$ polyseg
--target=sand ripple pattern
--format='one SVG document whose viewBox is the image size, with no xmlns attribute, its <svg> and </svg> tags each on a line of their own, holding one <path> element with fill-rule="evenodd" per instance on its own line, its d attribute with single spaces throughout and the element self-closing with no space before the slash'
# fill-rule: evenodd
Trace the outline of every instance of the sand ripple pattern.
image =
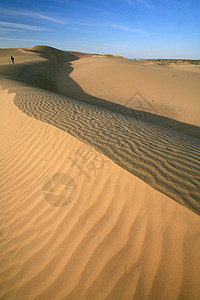
<svg viewBox="0 0 200 300">
<path fill-rule="evenodd" d="M 177 134 L 173 132 L 145 122 L 124 116 L 119 113 L 115 113 L 62 96 L 54 93 L 39 89 L 26 88 L 26 89 L 15 90 L 16 94 L 14 102 L 20 110 L 32 117 L 55 126 L 65 131 L 94 148 L 108 157 L 117 164 L 138 177 L 157 190 L 165 194 L 179 203 L 200 215 L 200 144 L 198 140 L 190 138 L 185 135 Z"/>
</svg>

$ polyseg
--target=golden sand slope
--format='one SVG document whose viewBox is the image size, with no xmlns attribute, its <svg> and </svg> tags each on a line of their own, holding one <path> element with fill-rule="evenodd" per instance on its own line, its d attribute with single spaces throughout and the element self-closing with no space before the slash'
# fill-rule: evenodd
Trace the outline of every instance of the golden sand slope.
<svg viewBox="0 0 200 300">
<path fill-rule="evenodd" d="M 198 112 L 200 108 L 200 67 L 187 65 L 181 66 L 166 64 L 160 65 L 156 63 L 150 63 L 145 61 L 131 60 L 120 58 L 111 59 L 108 57 L 91 57 L 78 60 L 72 62 L 73 72 L 69 75 L 73 80 L 81 86 L 85 93 L 107 100 L 134 108 L 139 108 L 139 103 L 129 100 L 135 93 L 139 93 L 149 102 L 149 106 L 144 101 L 143 106 L 148 112 L 175 119 L 184 122 L 200 126 L 200 120 Z M 69 94 L 67 96 L 73 96 Z"/>
<path fill-rule="evenodd" d="M 113 102 L 134 110 L 130 115 L 139 117 L 141 120 L 196 137 L 200 139 L 200 132 L 199 128 L 200 124 L 199 112 L 200 106 L 200 67 L 182 66 L 177 66 L 165 65 L 161 66 L 154 63 L 132 61 L 123 59 L 118 59 L 100 58 L 96 57 L 78 60 L 72 62 L 73 71 L 70 76 L 84 91 L 83 101 L 92 103 L 92 99 L 88 95 Z M 62 94 L 73 97 L 73 89 Z M 76 98 L 81 99 L 82 91 L 77 91 Z M 142 110 L 146 112 L 143 116 L 138 110 Z M 119 107 L 115 110 L 122 111 Z M 189 126 L 188 124 L 197 126 Z"/>
<path fill-rule="evenodd" d="M 14 102 L 20 109 L 28 115 L 53 125 L 71 134 L 80 140 L 90 145 L 108 157 L 116 163 L 166 195 L 199 214 L 200 214 L 200 183 L 199 179 L 200 169 L 200 142 L 196 140 L 183 135 L 174 134 L 174 132 L 127 117 L 86 104 L 42 90 L 36 89 L 21 89 L 16 95 Z"/>
<path fill-rule="evenodd" d="M 200 211 L 199 199 L 200 147 L 199 140 L 190 136 L 199 137 L 197 116 L 199 88 L 198 83 L 199 73 L 190 68 L 181 70 L 176 67 L 162 66 L 144 61 L 132 61 L 117 57 L 103 56 L 94 56 L 71 52 L 64 52 L 53 48 L 40 46 L 28 49 L 6 49 L 0 51 L 0 70 L 2 89 L 0 96 L 0 236 L 1 249 L 0 254 L 0 299 L 144 299 L 162 300 L 181 299 L 200 299 L 200 219 L 198 215 Z M 152 115 L 152 111 L 140 111 L 141 118 L 130 115 L 138 109 L 137 102 L 125 102 L 132 87 L 128 90 L 126 80 L 136 78 L 133 92 L 138 91 L 148 101 L 155 100 L 157 115 Z M 9 54 L 16 57 L 16 65 L 8 65 Z M 192 100 L 188 102 L 187 89 L 191 90 Z M 131 106 L 134 110 L 127 110 L 118 103 Z M 173 92 L 177 95 L 175 99 L 168 101 Z M 101 91 L 100 86 L 103 77 L 105 87 Z M 60 95 L 60 94 L 81 100 L 81 102 Z M 5 87 L 9 89 L 14 94 L 7 94 Z M 189 135 L 182 135 L 178 131 Z M 169 89 L 165 98 L 168 85 Z M 111 88 L 115 84 L 116 89 Z"/>
<path fill-rule="evenodd" d="M 200 291 L 199 281 L 200 249 L 200 220 L 198 216 L 147 185 L 103 156 L 104 166 L 95 174 L 88 169 L 86 173 L 91 176 L 90 181 L 78 168 L 72 166 L 72 161 L 76 156 L 77 151 L 86 147 L 84 151 L 94 151 L 63 131 L 27 116 L 13 104 L 13 95 L 7 95 L 4 90 L 1 97 L 1 170 L 1 196 L 0 209 L 1 243 L 0 294 L 1 299 L 187 299 L 199 299 Z M 51 206 L 44 198 L 44 184 L 54 173 L 65 173 L 75 178 L 77 187 L 76 197 L 70 204 L 62 208 Z"/>
</svg>

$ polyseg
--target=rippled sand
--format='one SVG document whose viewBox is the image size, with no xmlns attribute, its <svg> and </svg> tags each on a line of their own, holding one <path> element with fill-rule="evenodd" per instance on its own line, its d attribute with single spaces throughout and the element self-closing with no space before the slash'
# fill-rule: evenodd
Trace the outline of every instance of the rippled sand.
<svg viewBox="0 0 200 300">
<path fill-rule="evenodd" d="M 6 299 L 199 299 L 200 295 L 199 279 L 200 273 L 200 208 L 199 201 L 200 141 L 193 136 L 192 127 L 188 129 L 189 135 L 183 134 L 183 128 L 167 128 L 165 120 L 161 122 L 154 116 L 144 123 L 144 118 L 135 118 L 120 107 L 102 102 L 98 93 L 91 98 L 71 82 L 69 90 L 70 97 L 59 94 L 49 82 L 50 78 L 59 74 L 62 83 L 64 69 L 71 68 L 70 62 L 75 57 L 80 59 L 74 61 L 75 74 L 82 81 L 82 70 L 76 69 L 75 65 L 83 65 L 84 71 L 86 61 L 104 59 L 115 68 L 121 58 L 90 56 L 81 54 L 56 52 L 50 48 L 41 47 L 35 52 L 25 49 L 0 51 L 0 69 L 2 89 L 0 93 L 1 136 L 0 143 L 1 159 L 0 180 L 0 239 L 1 243 L 0 262 L 0 298 Z M 10 67 L 5 60 L 9 53 L 16 51 L 16 65 Z M 196 137 L 197 124 L 194 117 L 193 125 Z M 43 80 L 37 80 L 37 74 L 43 74 Z M 144 68 L 144 63 L 137 62 L 137 67 Z M 82 95 L 82 103 L 76 99 Z M 175 122 L 181 121 L 176 117 Z M 74 100 L 72 93 L 74 87 Z"/>
</svg>

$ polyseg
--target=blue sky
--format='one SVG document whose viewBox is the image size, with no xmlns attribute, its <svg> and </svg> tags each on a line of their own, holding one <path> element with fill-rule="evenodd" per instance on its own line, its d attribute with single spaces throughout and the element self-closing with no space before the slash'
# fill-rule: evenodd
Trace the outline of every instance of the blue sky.
<svg viewBox="0 0 200 300">
<path fill-rule="evenodd" d="M 181 58 L 200 59 L 200 0 L 87 0 L 83 1 L 79 0 L 36 0 L 32 1 L 24 0 L 0 0 L 0 48 L 17 47 L 29 47 L 37 45 L 47 45 L 65 50 L 70 50 L 94 53 L 107 53 L 125 56 L 131 58 Z"/>
</svg>

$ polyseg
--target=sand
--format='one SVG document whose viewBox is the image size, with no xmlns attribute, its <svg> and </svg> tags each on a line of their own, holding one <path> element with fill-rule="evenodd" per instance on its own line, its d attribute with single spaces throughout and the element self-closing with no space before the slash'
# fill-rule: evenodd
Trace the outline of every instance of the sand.
<svg viewBox="0 0 200 300">
<path fill-rule="evenodd" d="M 1 90 L 0 95 L 0 144 L 1 158 L 0 209 L 1 255 L 0 298 L 5 299 L 200 299 L 200 241 L 199 168 L 200 143 L 198 137 L 198 121 L 199 69 L 188 66 L 162 66 L 144 61 L 131 61 L 118 57 L 62 52 L 46 47 L 35 47 L 31 49 L 8 49 L 0 51 Z M 133 90 L 126 80 L 137 76 Z M 13 55 L 16 61 L 15 65 L 8 64 L 9 55 Z M 130 93 L 139 95 L 126 105 Z M 192 101 L 187 100 L 187 89 L 191 89 Z M 124 111 L 122 105 L 136 106 Z M 177 102 L 172 101 L 172 95 L 175 91 Z M 177 107 L 184 112 L 184 116 L 176 111 Z M 144 106 L 138 108 L 139 103 L 146 104 L 146 112 Z M 177 80 L 177 85 L 173 85 L 173 80 Z M 146 78 L 151 78 L 150 84 Z"/>
</svg>

